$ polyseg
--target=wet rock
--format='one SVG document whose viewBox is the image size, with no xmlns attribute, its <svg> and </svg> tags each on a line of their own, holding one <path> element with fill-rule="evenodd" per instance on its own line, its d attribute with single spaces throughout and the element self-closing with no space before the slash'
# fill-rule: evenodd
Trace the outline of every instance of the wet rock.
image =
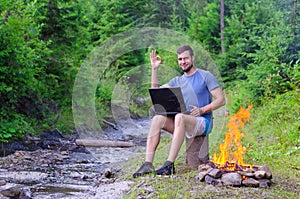
<svg viewBox="0 0 300 199">
<path fill-rule="evenodd" d="M 35 172 L 25 171 L 9 171 L 11 172 L 4 173 L 0 173 L 0 178 L 2 179 L 6 178 L 5 179 L 13 183 L 25 183 L 30 184 L 39 183 L 47 179 L 47 175 L 48 174 L 39 172 L 33 171 Z"/>
<path fill-rule="evenodd" d="M 221 178 L 221 180 L 224 185 L 235 186 L 241 186 L 242 181 L 242 177 L 237 173 L 225 173 L 227 174 L 223 174 Z"/>
<path fill-rule="evenodd" d="M 21 193 L 19 197 L 19 199 L 31 199 L 32 198 L 32 194 L 31 190 L 27 187 L 25 188 L 23 188 Z"/>
<path fill-rule="evenodd" d="M 20 186 L 14 186 L 16 187 L 12 187 L 1 191 L 0 193 L 4 196 L 10 198 L 26 199 L 30 199 L 32 194 L 29 188 Z"/>
<path fill-rule="evenodd" d="M 81 174 L 77 172 L 71 172 L 69 175 L 70 177 L 80 179 L 82 178 L 82 174 Z"/>
<path fill-rule="evenodd" d="M 106 178 L 110 178 L 112 175 L 111 169 L 110 168 L 106 168 L 103 174 Z"/>
<path fill-rule="evenodd" d="M 75 144 L 73 140 L 77 138 L 79 134 L 76 134 L 65 137 L 62 134 L 58 129 L 54 129 L 43 133 L 39 138 L 33 136 L 27 133 L 22 139 L 20 139 L 7 143 L 0 143 L 3 147 L 0 148 L 0 156 L 7 156 L 14 153 L 18 151 L 35 151 L 39 149 L 46 149 L 65 150 L 70 148 L 70 146 L 74 146 Z M 19 157 L 22 155 L 17 153 L 16 156 Z"/>
<path fill-rule="evenodd" d="M 0 180 L 0 186 L 2 186 L 6 185 L 6 181 L 4 180 Z"/>
<path fill-rule="evenodd" d="M 24 155 L 23 158 L 23 159 L 28 160 L 32 160 L 32 157 L 28 155 Z"/>
<path fill-rule="evenodd" d="M 39 140 L 40 139 L 37 139 L 28 133 L 26 133 L 22 139 L 18 139 L 11 142 L 3 143 L 1 143 L 2 147 L 0 149 L 0 156 L 6 156 L 14 153 L 17 151 L 33 151 L 38 149 L 39 147 L 37 144 Z"/>
<path fill-rule="evenodd" d="M 70 154 L 66 151 L 61 151 L 60 154 L 64 156 L 66 156 Z"/>
<path fill-rule="evenodd" d="M 56 149 L 61 147 L 62 145 L 61 140 L 63 137 L 62 133 L 57 129 L 50 131 L 48 131 L 44 133 L 40 136 L 41 138 L 41 142 L 40 140 L 39 146 L 43 149 Z"/>
<path fill-rule="evenodd" d="M 87 163 L 92 162 L 96 160 L 91 154 L 81 153 L 74 153 L 70 154 L 70 160 L 75 162 L 78 163 Z"/>
</svg>

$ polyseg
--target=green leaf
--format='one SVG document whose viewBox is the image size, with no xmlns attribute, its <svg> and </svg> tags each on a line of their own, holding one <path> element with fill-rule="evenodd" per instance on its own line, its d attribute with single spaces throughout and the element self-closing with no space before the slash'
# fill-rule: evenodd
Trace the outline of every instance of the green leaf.
<svg viewBox="0 0 300 199">
<path fill-rule="evenodd" d="M 11 133 L 15 133 L 16 131 L 16 129 L 12 128 L 10 128 L 7 130 Z"/>
</svg>

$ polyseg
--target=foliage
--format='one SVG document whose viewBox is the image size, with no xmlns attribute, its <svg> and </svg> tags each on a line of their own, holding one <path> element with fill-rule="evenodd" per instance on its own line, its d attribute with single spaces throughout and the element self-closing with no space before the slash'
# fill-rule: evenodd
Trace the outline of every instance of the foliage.
<svg viewBox="0 0 300 199">
<path fill-rule="evenodd" d="M 253 134 L 246 139 L 248 151 L 246 153 L 249 160 L 261 163 L 265 162 L 272 166 L 272 168 L 276 169 L 276 173 L 286 172 L 290 176 L 294 176 L 293 169 L 297 169 L 299 167 L 300 155 L 299 157 L 300 143 L 299 131 L 300 123 L 300 109 L 299 92 L 294 91 L 290 91 L 271 100 L 266 101 L 262 107 L 253 111 L 253 120 L 250 127 L 249 125 L 245 131 Z M 286 165 L 283 168 L 282 165 Z"/>
<path fill-rule="evenodd" d="M 180 0 L 170 0 L 160 1 L 150 0 L 147 2 L 149 7 L 148 9 L 148 13 L 145 17 L 145 24 L 142 25 L 157 27 L 167 28 L 179 31 L 185 30 L 188 25 L 188 19 L 189 13 L 188 11 L 189 7 L 188 7 Z"/>
<path fill-rule="evenodd" d="M 220 55 L 219 1 L 215 0 L 160 1 L 148 0 L 144 1 L 122 0 L 38 0 L 0 0 L 0 142 L 22 137 L 24 132 L 39 133 L 46 129 L 56 127 L 67 133 L 71 132 L 74 126 L 71 105 L 75 77 L 87 58 L 89 52 L 95 47 L 100 46 L 117 34 L 125 31 L 146 26 L 167 28 L 187 34 L 194 41 L 202 45 L 218 65 L 230 101 L 228 107 L 233 114 L 240 107 L 254 102 L 254 109 L 250 123 L 244 130 L 250 132 L 244 139 L 247 148 L 246 161 L 260 164 L 268 163 L 275 175 L 284 175 L 289 179 L 286 186 L 281 184 L 274 189 L 263 190 L 223 188 L 223 191 L 213 193 L 205 190 L 205 185 L 194 186 L 198 182 L 194 177 L 196 173 L 179 169 L 177 177 L 164 179 L 150 178 L 146 183 L 148 187 L 154 187 L 159 198 L 184 198 L 209 197 L 228 198 L 228 192 L 233 197 L 239 198 L 245 194 L 252 198 L 254 193 L 259 197 L 295 197 L 295 193 L 290 191 L 299 176 L 299 128 L 299 98 L 300 73 L 299 48 L 299 2 L 292 0 L 285 1 L 277 0 L 225 0 L 225 25 L 224 29 L 225 43 L 225 55 Z M 114 90 L 120 91 L 118 95 L 130 94 L 128 100 L 131 116 L 143 116 L 148 114 L 147 89 L 150 81 L 149 54 L 152 47 L 134 50 L 117 57 L 107 52 L 105 56 L 113 59 L 100 76 L 97 87 L 94 91 L 92 85 L 76 85 L 89 87 L 78 94 L 84 96 L 95 91 L 95 99 L 84 99 L 74 103 L 84 104 L 94 100 L 99 120 L 104 117 L 111 117 L 111 108 Z M 160 73 L 161 83 L 167 82 L 169 78 L 179 74 L 175 53 L 157 49 L 164 60 Z M 152 40 L 160 39 L 158 43 L 165 44 L 171 49 L 177 48 L 167 37 L 152 38 Z M 146 197 L 149 192 L 140 189 L 132 193 L 128 198 Z M 159 151 L 166 151 L 170 137 L 162 137 L 163 146 Z M 217 148 L 219 139 L 211 139 L 210 149 Z M 155 164 L 161 164 L 165 159 L 167 154 L 163 152 L 163 156 L 157 158 Z M 135 44 L 124 41 L 119 48 L 129 48 Z M 184 164 L 184 154 L 178 158 L 177 165 Z M 127 171 L 135 170 L 139 165 L 132 164 Z M 205 63 L 206 57 L 201 56 L 199 63 Z M 117 89 L 120 84 L 127 92 Z M 220 131 L 222 124 L 217 122 Z M 141 39 L 134 42 L 143 42 Z"/>
<path fill-rule="evenodd" d="M 219 7 L 220 6 L 213 2 L 207 5 L 204 10 L 204 14 L 199 17 L 193 21 L 192 22 L 198 24 L 191 24 L 192 28 L 193 26 L 193 31 L 188 32 L 193 38 L 195 33 L 197 34 L 195 38 L 195 40 L 200 42 L 207 49 L 211 52 L 217 54 L 220 52 L 220 36 L 219 29 L 220 25 L 219 14 Z"/>
<path fill-rule="evenodd" d="M 58 108 L 70 104 L 71 100 L 70 95 L 72 89 L 72 85 L 76 72 L 76 68 L 84 56 L 86 48 L 82 48 L 81 44 L 90 43 L 86 34 L 83 17 L 80 13 L 78 9 L 80 5 L 77 1 L 62 2 L 58 1 L 35 1 L 25 2 L 21 0 L 16 0 L 4 5 L 1 11 L 0 37 L 1 49 L 0 57 L 1 61 L 0 75 L 1 81 L 0 85 L 1 103 L 1 120 L 6 123 L 2 127 L 2 132 L 9 132 L 13 123 L 16 133 L 12 133 L 12 138 L 21 135 L 27 128 L 24 123 L 35 126 L 35 131 L 39 132 L 46 128 L 52 128 L 56 125 L 57 120 Z M 87 39 L 82 40 L 83 37 Z"/>
<path fill-rule="evenodd" d="M 33 18 L 33 9 L 35 6 L 34 2 L 26 4 L 22 1 L 15 1 L 4 9 L 3 9 L 1 14 L 0 35 L 0 47 L 1 45 L 0 57 L 1 61 L 0 74 L 1 83 L 0 84 L 0 96 L 1 94 L 0 104 L 1 132 L 2 132 L 1 139 L 15 137 L 15 136 L 19 137 L 28 126 L 26 123 L 28 117 L 42 117 L 39 113 L 31 111 L 27 106 L 36 105 L 36 109 L 41 109 L 38 105 L 41 98 L 45 95 L 43 92 L 45 85 L 39 81 L 38 77 L 43 74 L 43 68 L 45 65 L 44 58 L 49 54 L 48 43 L 39 39 L 40 26 L 36 24 Z"/>
<path fill-rule="evenodd" d="M 240 103 L 246 99 L 258 105 L 264 97 L 274 97 L 280 93 L 295 89 L 298 81 L 291 81 L 287 73 L 292 77 L 297 78 L 289 72 L 295 73 L 295 76 L 299 73 L 295 61 L 288 63 L 284 62 L 290 46 L 296 38 L 288 35 L 292 35 L 292 25 L 287 25 L 283 17 L 283 13 L 275 8 L 274 4 L 270 4 L 267 9 L 264 5 L 268 2 L 250 2 L 241 6 L 242 10 L 231 9 L 232 19 L 227 18 L 227 28 L 225 28 L 227 47 L 226 56 L 218 60 L 223 78 L 227 85 L 236 91 L 236 100 L 234 110 L 238 109 Z M 234 7 L 240 4 L 235 4 Z"/>
<path fill-rule="evenodd" d="M 0 142 L 6 142 L 11 139 L 16 138 L 21 138 L 23 135 L 23 131 L 28 131 L 33 130 L 29 127 L 31 126 L 26 122 L 26 118 L 24 116 L 17 114 L 13 114 L 15 115 L 9 115 L 9 118 L 1 117 L 0 126 Z"/>
<path fill-rule="evenodd" d="M 73 120 L 71 113 L 71 106 L 74 83 L 77 73 L 92 49 L 102 45 L 117 34 L 125 31 L 148 26 L 172 29 L 188 35 L 192 40 L 201 44 L 217 64 L 226 88 L 233 97 L 231 111 L 236 111 L 240 105 L 245 105 L 250 101 L 256 105 L 275 98 L 279 95 L 295 90 L 299 92 L 299 27 L 297 23 L 299 16 L 299 3 L 292 0 L 285 1 L 233 0 L 225 1 L 225 55 L 220 55 L 220 28 L 219 1 L 215 0 L 198 1 L 194 0 L 182 1 L 167 1 L 99 0 L 42 0 L 38 1 L 22 0 L 8 1 L 0 0 L 0 61 L 0 101 L 1 137 L 2 141 L 15 137 L 19 137 L 27 130 L 38 132 L 58 126 L 68 132 L 72 130 Z M 134 98 L 146 97 L 145 87 L 149 84 L 142 81 L 149 79 L 149 70 L 138 67 L 149 63 L 149 53 L 152 47 L 137 49 L 117 57 L 107 52 L 106 56 L 113 59 L 99 78 L 99 83 L 95 93 L 95 98 L 98 118 L 110 117 L 112 93 L 116 85 L 121 83 L 133 93 L 130 108 L 133 115 L 147 114 L 147 104 L 136 104 Z M 175 53 L 157 49 L 164 61 L 161 79 L 161 83 L 168 82 L 168 77 L 180 74 Z M 178 48 L 164 35 L 160 38 L 151 38 L 173 49 Z M 135 44 L 125 40 L 119 47 L 131 49 Z M 200 60 L 198 65 L 202 67 L 207 57 L 197 56 L 198 52 L 195 57 Z M 126 76 L 133 77 L 124 82 Z M 143 41 L 135 39 L 136 43 Z"/>
<path fill-rule="evenodd" d="M 70 105 L 71 99 L 66 96 L 71 94 L 76 73 L 82 61 L 86 56 L 90 49 L 91 44 L 88 29 L 89 19 L 84 11 L 87 7 L 83 6 L 87 4 L 83 1 L 77 0 L 60 1 L 62 0 L 53 0 L 49 1 L 46 0 L 39 2 L 38 11 L 34 17 L 41 26 L 41 32 L 39 37 L 44 40 L 50 42 L 48 47 L 51 49 L 51 53 L 47 58 L 47 63 L 44 69 L 45 73 L 47 74 L 43 79 L 50 89 L 45 91 L 50 94 L 50 98 L 55 100 L 60 104 Z"/>
</svg>

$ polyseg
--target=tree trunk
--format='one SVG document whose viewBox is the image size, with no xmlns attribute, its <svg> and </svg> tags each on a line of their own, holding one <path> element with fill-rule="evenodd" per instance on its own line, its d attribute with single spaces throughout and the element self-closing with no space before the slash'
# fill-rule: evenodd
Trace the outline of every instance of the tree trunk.
<svg viewBox="0 0 300 199">
<path fill-rule="evenodd" d="M 293 27 L 294 25 L 293 30 L 294 28 L 293 32 L 293 35 L 296 35 L 297 21 L 296 23 L 297 17 L 297 0 L 294 0 L 294 8 L 293 23 Z"/>
<path fill-rule="evenodd" d="M 222 55 L 226 54 L 225 53 L 224 40 L 224 25 L 225 27 L 224 22 L 224 0 L 220 0 L 220 25 L 221 41 L 221 47 Z"/>
</svg>

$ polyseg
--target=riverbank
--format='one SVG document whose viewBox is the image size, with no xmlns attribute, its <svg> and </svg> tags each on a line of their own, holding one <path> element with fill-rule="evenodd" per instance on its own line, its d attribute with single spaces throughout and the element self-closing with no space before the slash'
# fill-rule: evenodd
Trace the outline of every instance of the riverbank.
<svg viewBox="0 0 300 199">
<path fill-rule="evenodd" d="M 148 121 L 147 119 L 136 120 L 134 126 L 128 122 L 120 123 L 118 130 L 108 127 L 103 132 L 103 136 L 112 140 L 123 140 L 134 143 L 134 147 L 93 147 L 76 146 L 76 139 L 82 136 L 76 133 L 69 135 L 64 135 L 57 129 L 43 133 L 40 137 L 35 137 L 28 135 L 21 140 L 6 145 L 2 147 L 2 154 L 6 153 L 0 160 L 0 195 L 4 198 L 20 197 L 37 199 L 58 198 L 120 198 L 124 192 L 128 191 L 133 181 L 119 178 L 122 174 L 122 164 L 132 158 L 144 151 L 144 147 L 146 138 L 142 131 L 147 129 Z M 135 134 L 140 131 L 139 135 Z"/>
</svg>

